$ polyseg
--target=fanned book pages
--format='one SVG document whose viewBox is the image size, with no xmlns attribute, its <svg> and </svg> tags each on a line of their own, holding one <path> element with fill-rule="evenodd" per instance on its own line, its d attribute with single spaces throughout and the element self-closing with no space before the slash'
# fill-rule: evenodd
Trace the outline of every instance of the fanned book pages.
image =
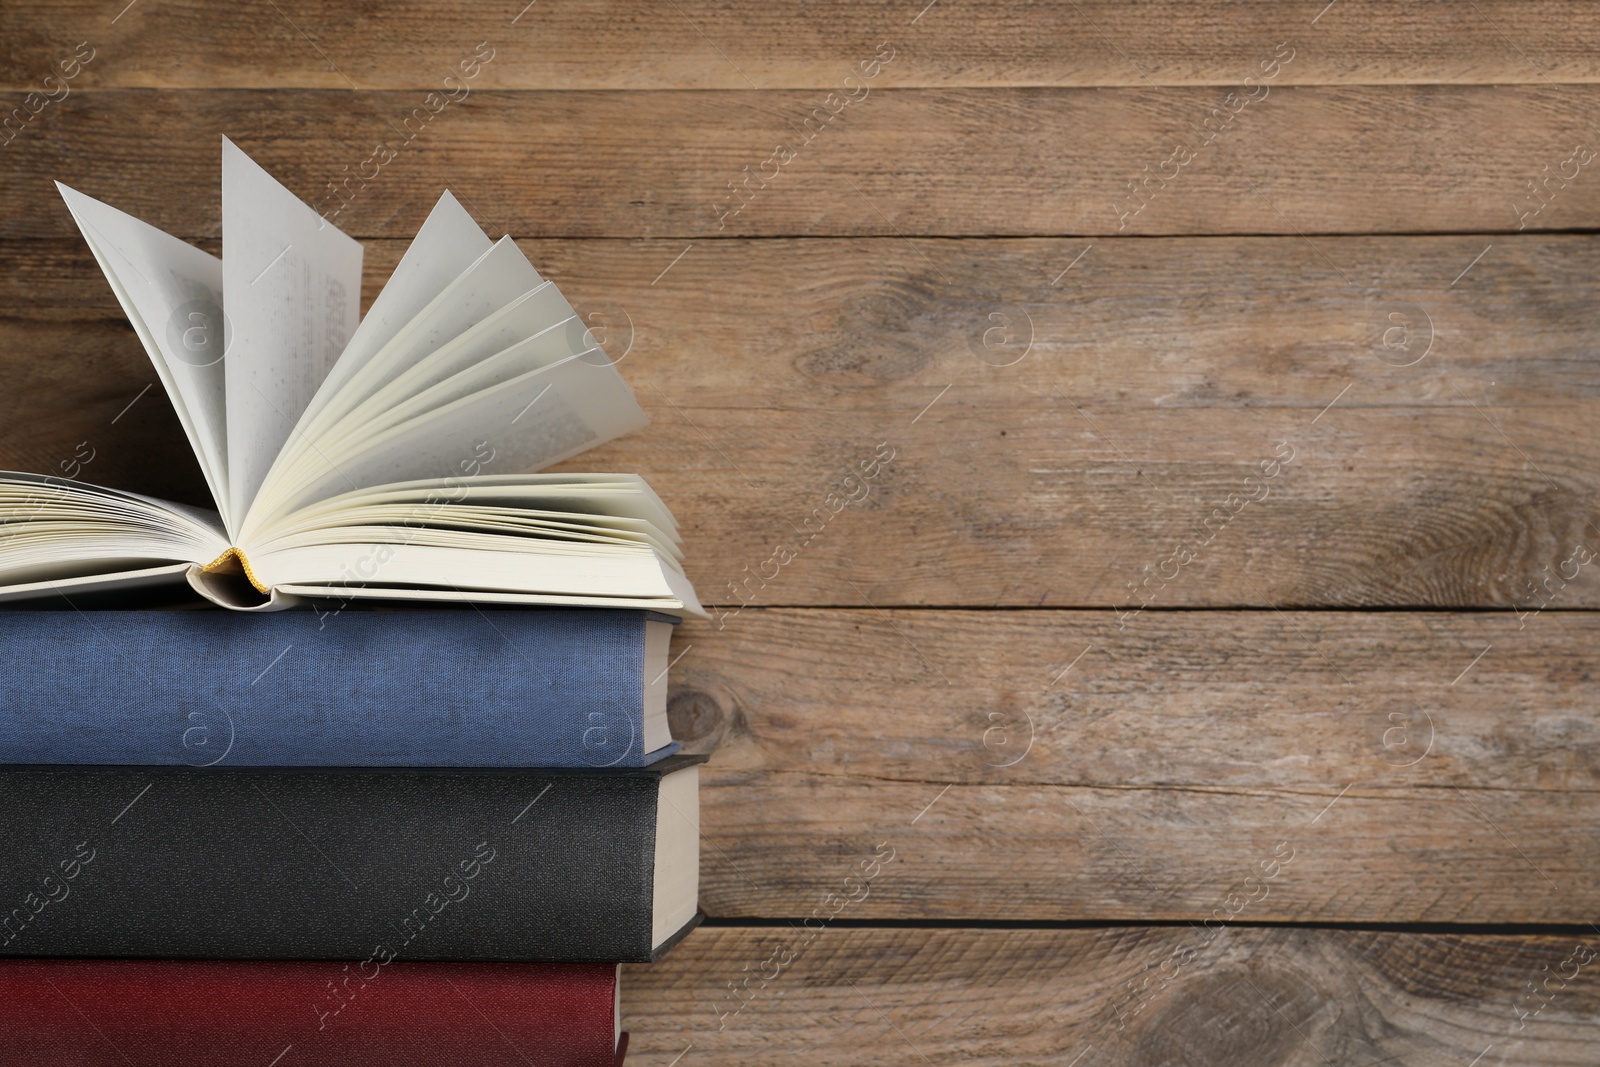
<svg viewBox="0 0 1600 1067">
<path fill-rule="evenodd" d="M 449 192 L 440 199 L 364 319 L 358 319 L 362 247 L 320 217 L 224 138 L 222 170 L 223 257 L 212 256 L 77 191 L 57 185 L 168 392 L 216 503 L 215 512 L 53 477 L 0 471 L 0 600 L 186 580 L 200 593 L 225 606 L 260 611 L 286 607 L 307 596 L 624 607 L 704 615 L 682 568 L 676 523 L 657 495 L 635 474 L 528 474 L 642 426 L 647 421 L 626 384 L 555 285 L 541 277 L 508 236 L 492 243 Z"/>
</svg>

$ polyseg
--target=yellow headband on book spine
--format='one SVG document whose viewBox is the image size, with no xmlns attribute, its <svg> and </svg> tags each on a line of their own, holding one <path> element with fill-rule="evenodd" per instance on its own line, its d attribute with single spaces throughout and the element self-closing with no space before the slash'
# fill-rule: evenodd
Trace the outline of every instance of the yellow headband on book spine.
<svg viewBox="0 0 1600 1067">
<path fill-rule="evenodd" d="M 261 583 L 254 573 L 248 560 L 242 551 L 236 547 L 230 547 L 214 561 L 202 567 L 203 572 L 212 572 L 224 569 L 229 565 L 230 561 L 236 559 L 246 578 L 257 591 L 263 594 L 271 593 L 269 587 Z"/>
</svg>

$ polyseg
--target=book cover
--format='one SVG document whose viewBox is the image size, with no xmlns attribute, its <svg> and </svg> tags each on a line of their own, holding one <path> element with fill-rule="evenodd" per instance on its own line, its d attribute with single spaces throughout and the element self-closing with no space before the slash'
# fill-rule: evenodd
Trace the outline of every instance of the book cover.
<svg viewBox="0 0 1600 1067">
<path fill-rule="evenodd" d="M 463 964 L 400 962 L 362 967 L 340 962 L 265 962 L 38 960 L 0 960 L 0 1067 L 215 1067 L 222 1064 L 285 1067 L 391 1067 L 396 1064 L 471 1064 L 475 1067 L 611 1067 L 622 1062 L 627 1036 L 618 1033 L 617 966 L 604 964 Z"/>
<path fill-rule="evenodd" d="M 644 768 L 526 771 L 490 769 L 230 769 L 6 766 L 0 774 L 0 956 L 159 959 L 334 959 L 360 961 L 650 962 L 698 921 L 698 756 L 676 755 Z"/>
<path fill-rule="evenodd" d="M 276 613 L 257 616 L 221 611 L 0 611 L 0 639 L 11 664 L 0 676 L 0 763 L 164 765 L 202 767 L 269 766 L 427 767 L 637 767 L 674 752 L 665 716 L 669 617 L 622 609 L 481 610 L 468 608 Z"/>
</svg>

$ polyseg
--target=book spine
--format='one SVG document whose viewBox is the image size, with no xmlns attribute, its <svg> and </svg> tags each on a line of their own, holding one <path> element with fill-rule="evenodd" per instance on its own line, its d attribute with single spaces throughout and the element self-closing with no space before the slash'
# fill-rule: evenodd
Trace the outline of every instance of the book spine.
<svg viewBox="0 0 1600 1067">
<path fill-rule="evenodd" d="M 353 611 L 341 613 L 285 612 L 262 616 L 216 611 L 0 612 L 0 640 L 13 667 L 0 674 L 0 763 L 172 766 L 639 767 L 670 754 L 676 746 L 644 751 L 645 612 L 597 609 L 488 612 L 457 610 Z"/>
<path fill-rule="evenodd" d="M 83 767 L 0 767 L 0 956 L 210 959 L 339 959 L 365 969 L 390 961 L 645 962 L 651 960 L 657 807 L 661 775 L 698 760 L 683 755 L 644 770 L 561 771 L 285 769 L 237 770 Z"/>
<path fill-rule="evenodd" d="M 614 1011 L 615 965 L 522 965 L 395 963 L 357 975 L 351 965 L 334 962 L 223 962 L 60 960 L 0 960 L 0 1067 L 212 1067 L 217 1064 L 276 1064 L 283 1067 L 386 1067 L 400 1063 L 455 1063 L 513 1067 L 534 1063 L 576 1067 L 609 1067 L 617 1061 Z"/>
</svg>

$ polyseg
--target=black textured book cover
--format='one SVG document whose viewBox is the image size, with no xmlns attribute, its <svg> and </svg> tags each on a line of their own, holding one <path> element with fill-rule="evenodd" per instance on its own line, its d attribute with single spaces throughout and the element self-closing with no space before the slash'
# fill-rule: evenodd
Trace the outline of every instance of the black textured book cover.
<svg viewBox="0 0 1600 1067">
<path fill-rule="evenodd" d="M 704 757 L 676 756 L 642 769 L 515 771 L 492 769 L 230 769 L 16 766 L 0 772 L 0 955 L 157 958 L 644 962 L 652 959 L 652 891 L 658 787 L 663 777 Z"/>
</svg>

